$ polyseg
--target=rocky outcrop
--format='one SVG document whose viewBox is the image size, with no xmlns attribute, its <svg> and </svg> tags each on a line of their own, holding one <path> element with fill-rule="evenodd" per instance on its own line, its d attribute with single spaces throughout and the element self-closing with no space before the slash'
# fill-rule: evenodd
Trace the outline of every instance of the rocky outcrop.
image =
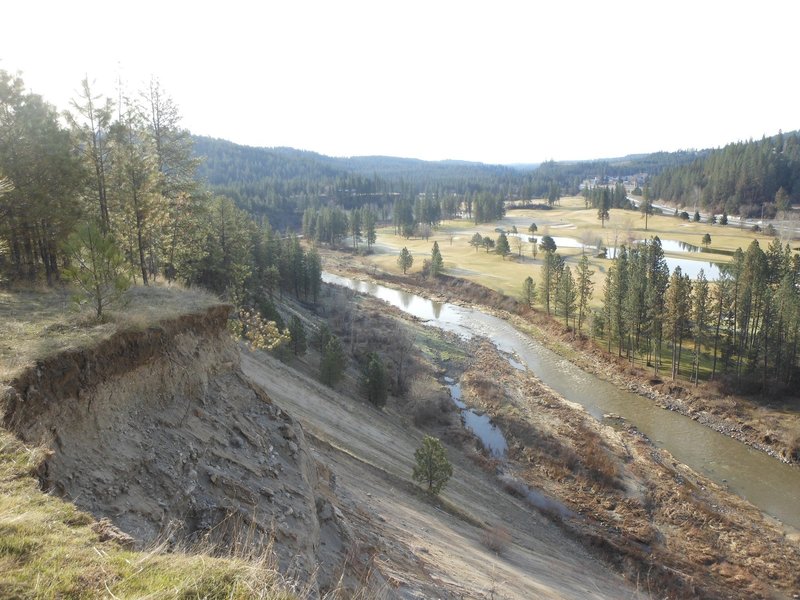
<svg viewBox="0 0 800 600">
<path fill-rule="evenodd" d="M 92 348 L 67 352 L 42 361 L 16 379 L 2 392 L 3 422 L 28 443 L 46 445 L 52 452 L 39 473 L 43 488 L 62 495 L 100 518 L 107 518 L 139 547 L 162 542 L 171 548 L 198 545 L 213 553 L 253 555 L 273 546 L 283 572 L 303 582 L 311 591 L 325 587 L 334 575 L 319 569 L 320 521 L 328 538 L 342 533 L 347 525 L 331 518 L 330 493 L 321 496 L 316 467 L 300 426 L 240 372 L 238 348 L 226 331 L 228 307 L 217 306 L 199 314 L 189 315 L 143 330 L 122 332 Z"/>
</svg>

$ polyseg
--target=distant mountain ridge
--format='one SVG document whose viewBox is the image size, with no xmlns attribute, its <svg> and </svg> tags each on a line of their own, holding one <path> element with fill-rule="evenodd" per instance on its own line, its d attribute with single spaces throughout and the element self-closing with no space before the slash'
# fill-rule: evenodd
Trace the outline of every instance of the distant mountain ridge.
<svg viewBox="0 0 800 600">
<path fill-rule="evenodd" d="M 331 157 L 311 151 L 301 150 L 285 147 L 254 147 L 241 145 L 225 140 L 201 136 L 193 136 L 195 154 L 205 160 L 200 169 L 200 175 L 214 185 L 230 183 L 233 172 L 245 176 L 246 181 L 268 178 L 292 179 L 299 178 L 336 178 L 351 175 L 389 179 L 415 179 L 422 175 L 434 181 L 459 177 L 478 178 L 510 174 L 513 170 L 507 166 L 457 160 L 427 161 L 421 159 L 383 156 Z"/>
<path fill-rule="evenodd" d="M 382 156 L 331 157 L 316 152 L 285 147 L 252 147 L 203 136 L 193 136 L 195 154 L 203 159 L 197 174 L 216 192 L 230 196 L 241 207 L 255 214 L 266 214 L 273 223 L 284 227 L 297 222 L 298 216 L 307 206 L 333 202 L 348 209 L 366 203 L 390 205 L 399 194 L 411 199 L 422 193 L 437 197 L 487 195 L 506 200 L 544 198 L 556 191 L 562 195 L 578 194 L 583 181 L 594 180 L 601 184 L 635 176 L 635 184 L 653 184 L 656 196 L 681 202 L 698 188 L 704 192 L 704 206 L 726 207 L 732 214 L 747 205 L 749 212 L 759 211 L 762 203 L 772 203 L 780 187 L 795 201 L 800 200 L 800 180 L 797 175 L 797 133 L 789 133 L 755 142 L 739 142 L 723 148 L 630 154 L 622 157 L 572 161 L 548 161 L 534 165 L 497 165 L 458 160 L 427 161 L 422 159 Z"/>
</svg>

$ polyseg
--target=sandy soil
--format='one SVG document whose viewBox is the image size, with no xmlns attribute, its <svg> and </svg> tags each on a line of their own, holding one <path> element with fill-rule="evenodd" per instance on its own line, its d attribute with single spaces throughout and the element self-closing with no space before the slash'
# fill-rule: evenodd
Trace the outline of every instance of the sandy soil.
<svg viewBox="0 0 800 600">
<path fill-rule="evenodd" d="M 647 594 L 611 571 L 557 526 L 521 500 L 501 490 L 494 476 L 479 469 L 457 446 L 447 448 L 455 472 L 440 501 L 431 500 L 410 482 L 414 450 L 419 446 L 423 432 L 411 425 L 408 418 L 390 409 L 378 410 L 351 396 L 322 386 L 301 371 L 260 353 L 243 356 L 243 371 L 279 405 L 301 422 L 319 460 L 334 475 L 339 503 L 351 523 L 356 523 L 357 534 L 373 565 L 387 576 L 390 584 L 387 594 L 413 598 L 643 598 Z M 502 526 L 511 531 L 511 541 L 499 556 L 481 543 L 486 528 Z"/>
</svg>

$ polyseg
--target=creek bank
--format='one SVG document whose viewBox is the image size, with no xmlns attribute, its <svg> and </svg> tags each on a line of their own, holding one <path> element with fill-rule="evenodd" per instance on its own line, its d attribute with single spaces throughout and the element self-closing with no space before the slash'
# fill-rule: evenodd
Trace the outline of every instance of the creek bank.
<svg viewBox="0 0 800 600">
<path fill-rule="evenodd" d="M 540 492 L 551 504 L 539 509 L 614 565 L 626 578 L 640 580 L 672 597 L 749 598 L 791 597 L 800 585 L 800 578 L 792 566 L 800 557 L 796 541 L 747 502 L 676 461 L 667 450 L 658 449 L 636 429 L 617 417 L 611 427 L 594 419 L 580 407 L 564 399 L 530 373 L 514 369 L 487 340 L 472 343 L 474 359 L 460 379 L 465 399 L 491 417 L 507 437 L 509 448 L 501 483 L 509 493 L 519 496 L 524 485 Z"/>
<path fill-rule="evenodd" d="M 662 408 L 679 413 L 785 463 L 797 465 L 800 461 L 800 413 L 773 411 L 757 405 L 754 401 L 722 394 L 705 383 L 693 391 L 681 385 L 664 382 L 654 385 L 650 374 L 599 348 L 589 340 L 566 331 L 563 325 L 537 311 L 527 309 L 517 301 L 474 282 L 445 275 L 433 280 L 417 275 L 400 276 L 373 269 L 366 269 L 362 259 L 341 253 L 331 252 L 325 256 L 333 270 L 349 276 L 362 277 L 366 275 L 373 280 L 412 293 L 420 294 L 433 300 L 462 306 L 479 305 L 488 313 L 508 321 L 585 371 L 611 382 L 621 388 L 650 399 Z"/>
<path fill-rule="evenodd" d="M 38 473 L 42 488 L 70 500 L 99 519 L 106 519 L 129 537 L 129 543 L 140 549 L 163 543 L 167 549 L 199 548 L 212 554 L 254 557 L 273 551 L 282 572 L 291 580 L 300 581 L 311 597 L 336 586 L 347 558 L 348 525 L 335 507 L 336 497 L 317 476 L 317 468 L 300 425 L 241 373 L 239 350 L 226 329 L 229 307 L 218 305 L 197 313 L 164 321 L 147 328 L 120 332 L 93 347 L 68 351 L 49 357 L 16 376 L 0 393 L 3 424 L 29 445 L 44 446 L 49 456 Z"/>
</svg>

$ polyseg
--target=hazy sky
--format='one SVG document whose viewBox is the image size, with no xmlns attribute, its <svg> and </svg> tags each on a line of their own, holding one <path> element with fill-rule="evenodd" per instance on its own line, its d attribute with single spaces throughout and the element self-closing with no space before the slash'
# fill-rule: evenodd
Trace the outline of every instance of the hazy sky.
<svg viewBox="0 0 800 600">
<path fill-rule="evenodd" d="M 21 71 L 27 87 L 64 109 L 86 73 L 101 90 L 113 95 L 118 71 L 129 88 L 141 89 L 152 73 L 178 104 L 190 131 L 257 146 L 290 146 L 337 156 L 376 154 L 433 159 L 460 159 L 499 163 L 596 158 L 651 151 L 720 146 L 728 142 L 800 128 L 800 84 L 796 30 L 800 19 L 800 2 L 764 0 L 744 2 L 658 0 L 618 1 L 425 1 L 281 0 L 206 2 L 38 1 L 3 3 L 0 30 L 0 70 Z"/>
</svg>

